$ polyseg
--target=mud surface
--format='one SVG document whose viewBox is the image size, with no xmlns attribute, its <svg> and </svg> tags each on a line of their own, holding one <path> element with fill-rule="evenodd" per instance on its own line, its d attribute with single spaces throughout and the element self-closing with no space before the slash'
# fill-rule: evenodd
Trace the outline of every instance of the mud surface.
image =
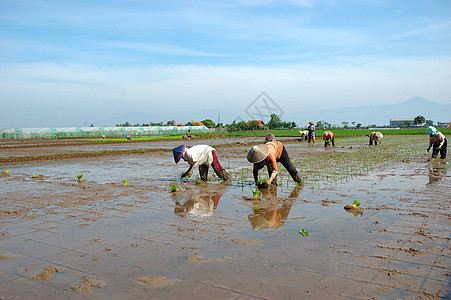
<svg viewBox="0 0 451 300">
<path fill-rule="evenodd" d="M 0 170 L 10 170 L 9 175 L 0 175 L 0 296 L 4 298 L 35 299 L 51 298 L 66 299 L 129 299 L 144 298 L 167 299 L 367 299 L 371 298 L 388 299 L 437 299 L 450 297 L 450 257 L 451 175 L 447 172 L 448 160 L 428 161 L 426 153 L 392 162 L 343 180 L 312 182 L 297 185 L 282 171 L 279 186 L 261 191 L 262 199 L 250 201 L 254 187 L 246 154 L 249 147 L 229 141 L 233 147 L 219 146 L 217 152 L 220 162 L 233 176 L 232 182 L 220 182 L 214 175 L 207 183 L 195 184 L 197 174 L 188 180 L 178 179 L 188 166 L 184 161 L 175 165 L 170 151 L 161 151 L 35 162 L 3 165 Z M 293 162 L 308 157 L 322 157 L 342 152 L 352 154 L 367 147 L 365 137 L 361 140 L 337 141 L 343 148 L 310 147 L 305 143 L 287 141 L 286 146 Z M 55 150 L 54 146 L 20 147 L 6 155 L 38 155 L 91 150 L 83 146 L 66 144 Z M 363 204 L 355 211 L 346 211 L 343 207 L 356 199 Z M 158 148 L 169 149 L 182 141 L 171 141 Z M 181 191 L 171 193 L 171 186 L 175 184 Z M 396 141 L 387 137 L 385 146 Z M 307 237 L 300 234 L 302 229 L 308 232 Z M 83 182 L 76 178 L 83 173 Z"/>
</svg>

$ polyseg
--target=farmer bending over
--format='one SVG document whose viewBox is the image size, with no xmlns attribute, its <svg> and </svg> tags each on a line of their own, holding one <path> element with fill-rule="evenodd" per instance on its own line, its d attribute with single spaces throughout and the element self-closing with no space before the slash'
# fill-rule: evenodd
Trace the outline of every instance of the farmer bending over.
<svg viewBox="0 0 451 300">
<path fill-rule="evenodd" d="M 373 143 L 374 142 L 376 146 L 378 142 L 381 143 L 380 139 L 384 136 L 383 135 L 381 132 L 373 132 L 369 135 L 367 135 L 369 138 L 369 143 L 370 147 Z"/>
<path fill-rule="evenodd" d="M 302 139 L 307 140 L 308 138 L 308 131 L 306 130 L 300 130 L 299 132 L 301 140 L 304 140 Z"/>
<path fill-rule="evenodd" d="M 323 134 L 323 139 L 325 143 L 324 142 L 324 147 L 326 147 L 332 143 L 332 146 L 335 147 L 334 140 L 334 135 L 332 131 L 325 131 Z"/>
<path fill-rule="evenodd" d="M 430 137 L 429 142 L 429 146 L 427 150 L 429 152 L 431 146 L 433 147 L 432 158 L 436 158 L 439 151 L 441 160 L 446 158 L 447 146 L 447 141 L 445 135 L 432 126 L 427 127 L 427 133 L 428 133 Z"/>
<path fill-rule="evenodd" d="M 210 146 L 206 145 L 197 145 L 190 148 L 186 148 L 186 144 L 177 147 L 173 149 L 174 160 L 177 164 L 182 157 L 190 166 L 188 170 L 182 174 L 181 178 L 192 175 L 193 169 L 198 166 L 200 176 L 203 181 L 208 181 L 208 171 L 210 164 L 213 168 L 213 169 L 218 177 L 224 180 L 230 179 L 230 176 L 220 164 L 216 155 L 215 149 Z"/>
<path fill-rule="evenodd" d="M 298 183 L 302 182 L 301 177 L 291 162 L 291 161 L 285 148 L 281 142 L 273 140 L 275 137 L 271 132 L 265 136 L 265 144 L 253 146 L 248 153 L 247 158 L 249 162 L 253 163 L 253 176 L 256 184 L 258 185 L 258 171 L 266 165 L 267 167 L 270 178 L 266 181 L 265 187 L 269 187 L 273 181 L 277 186 L 277 181 L 274 181 L 275 179 L 278 173 L 278 169 L 277 162 L 281 162 L 288 172 L 294 181 Z"/>
</svg>

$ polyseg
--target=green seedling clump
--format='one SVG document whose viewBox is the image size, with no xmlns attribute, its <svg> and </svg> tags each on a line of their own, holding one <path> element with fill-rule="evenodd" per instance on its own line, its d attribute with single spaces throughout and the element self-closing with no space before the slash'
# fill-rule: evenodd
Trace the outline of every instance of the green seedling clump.
<svg viewBox="0 0 451 300">
<path fill-rule="evenodd" d="M 262 180 L 258 180 L 257 183 L 257 187 L 260 188 L 267 188 L 268 186 L 267 180 L 265 179 L 260 179 Z"/>
<path fill-rule="evenodd" d="M 4 172 L 3 170 L 1 174 L 6 176 L 9 175 L 10 175 L 10 170 L 9 169 L 5 171 Z"/>
<path fill-rule="evenodd" d="M 308 236 L 308 231 L 304 230 L 306 229 L 301 229 L 300 232 L 301 235 L 304 236 Z"/>
<path fill-rule="evenodd" d="M 80 175 L 77 175 L 78 182 L 82 182 L 83 181 L 82 176 L 83 178 L 83 174 L 78 174 Z"/>
<path fill-rule="evenodd" d="M 257 189 L 258 190 L 255 190 L 251 189 L 253 194 L 253 198 L 252 196 L 251 200 L 260 200 L 261 198 L 261 191 Z"/>
<path fill-rule="evenodd" d="M 176 192 L 181 190 L 177 188 L 175 184 L 174 183 L 171 187 L 171 192 Z"/>
<path fill-rule="evenodd" d="M 356 198 L 353 203 L 354 204 L 349 204 L 344 207 L 347 210 L 356 210 L 361 204 Z"/>
<path fill-rule="evenodd" d="M 202 182 L 203 181 L 197 180 L 195 180 L 195 184 L 201 184 Z"/>
<path fill-rule="evenodd" d="M 34 178 L 37 178 L 42 179 L 44 176 L 41 174 L 37 175 L 33 175 L 30 177 Z"/>
<path fill-rule="evenodd" d="M 128 180 L 125 180 L 124 178 L 123 182 L 124 186 L 127 186 L 128 184 Z"/>
</svg>

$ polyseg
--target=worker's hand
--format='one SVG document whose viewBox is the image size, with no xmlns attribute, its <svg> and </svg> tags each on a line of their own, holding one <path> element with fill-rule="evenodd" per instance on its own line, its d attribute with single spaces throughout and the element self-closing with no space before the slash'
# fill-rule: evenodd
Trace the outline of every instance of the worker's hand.
<svg viewBox="0 0 451 300">
<path fill-rule="evenodd" d="M 269 188 L 270 184 L 267 183 L 269 182 L 260 182 L 262 183 L 257 183 L 257 187 L 260 189 L 267 188 Z"/>
<path fill-rule="evenodd" d="M 271 186 L 271 184 L 274 180 L 276 177 L 278 173 L 277 171 L 273 171 L 270 177 L 267 182 L 269 187 L 270 184 Z"/>
<path fill-rule="evenodd" d="M 428 149 L 427 147 L 427 152 L 431 151 L 430 150 L 430 146 Z"/>
<path fill-rule="evenodd" d="M 437 147 L 438 150 L 442 149 L 440 148 L 442 147 Z"/>
</svg>

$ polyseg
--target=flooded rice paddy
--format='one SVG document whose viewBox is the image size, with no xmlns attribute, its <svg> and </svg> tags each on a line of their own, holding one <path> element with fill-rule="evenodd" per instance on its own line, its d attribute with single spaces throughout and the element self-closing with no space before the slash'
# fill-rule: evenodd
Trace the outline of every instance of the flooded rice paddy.
<svg viewBox="0 0 451 300">
<path fill-rule="evenodd" d="M 190 179 L 178 179 L 189 166 L 184 162 L 175 165 L 170 151 L 68 160 L 60 160 L 0 166 L 1 170 L 9 169 L 11 174 L 0 176 L 0 296 L 6 299 L 70 298 L 75 299 L 130 299 L 134 298 L 187 299 L 370 299 L 417 298 L 437 299 L 450 297 L 450 233 L 451 165 L 448 160 L 428 161 L 426 136 L 386 136 L 381 145 L 368 147 L 366 137 L 336 139 L 336 148 L 324 148 L 321 140 L 313 147 L 305 142 L 287 141 L 285 145 L 293 163 L 302 175 L 304 183 L 298 186 L 283 169 L 278 177 L 278 185 L 261 191 L 261 199 L 251 200 L 253 187 L 252 166 L 245 160 L 249 144 L 217 147 L 219 160 L 232 176 L 232 182 L 221 182 L 210 169 L 210 181 L 197 184 L 197 170 Z M 27 153 L 53 153 L 54 147 L 27 147 Z M 171 149 L 182 141 L 166 141 L 146 146 Z M 348 211 L 343 208 L 357 199 L 361 204 L 357 210 Z M 190 144 L 213 143 L 209 140 L 193 140 Z M 180 191 L 170 192 L 174 184 Z M 81 173 L 84 181 L 78 182 L 77 177 Z M 267 178 L 266 169 L 260 176 Z M 23 148 L 14 150 L 20 155 Z"/>
</svg>

